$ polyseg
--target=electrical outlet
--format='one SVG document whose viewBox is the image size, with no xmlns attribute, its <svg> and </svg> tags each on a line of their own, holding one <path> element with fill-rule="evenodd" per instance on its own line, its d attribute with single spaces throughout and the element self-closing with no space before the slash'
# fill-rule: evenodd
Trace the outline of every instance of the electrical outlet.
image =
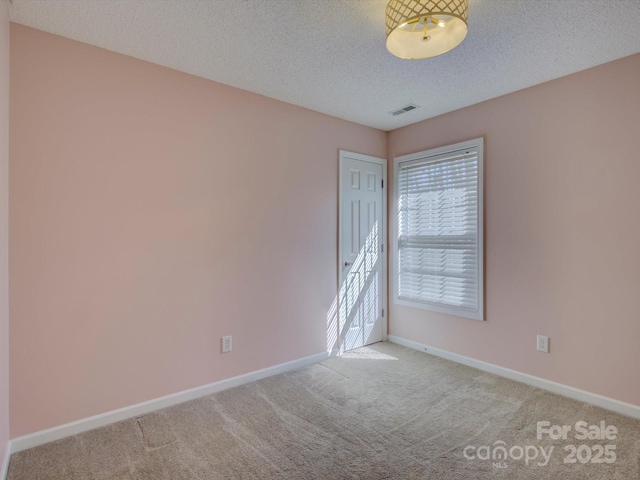
<svg viewBox="0 0 640 480">
<path fill-rule="evenodd" d="M 223 336 L 221 340 L 221 352 L 223 353 L 227 353 L 232 351 L 232 337 L 230 336 Z"/>
<path fill-rule="evenodd" d="M 537 335 L 537 350 L 541 352 L 548 353 L 549 353 L 549 337 L 541 335 Z"/>
</svg>

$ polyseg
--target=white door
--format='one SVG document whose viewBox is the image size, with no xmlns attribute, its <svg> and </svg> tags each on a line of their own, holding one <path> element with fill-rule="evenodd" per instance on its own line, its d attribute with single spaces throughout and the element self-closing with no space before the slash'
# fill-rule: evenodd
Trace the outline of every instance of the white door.
<svg viewBox="0 0 640 480">
<path fill-rule="evenodd" d="M 348 152 L 340 151 L 340 174 L 339 277 L 339 345 L 342 352 L 373 343 L 386 340 L 386 321 L 384 317 L 386 302 L 386 256 L 383 243 L 386 236 L 386 202 L 384 186 L 386 167 L 386 160 Z"/>
</svg>

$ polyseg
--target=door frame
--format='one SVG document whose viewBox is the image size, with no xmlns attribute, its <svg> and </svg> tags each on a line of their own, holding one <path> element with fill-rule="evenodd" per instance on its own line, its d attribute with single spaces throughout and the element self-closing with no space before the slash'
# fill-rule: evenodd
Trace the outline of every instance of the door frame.
<svg viewBox="0 0 640 480">
<path fill-rule="evenodd" d="M 342 208 L 343 177 L 344 159 L 347 158 L 377 164 L 382 166 L 382 188 L 381 186 L 382 198 L 381 259 L 382 259 L 381 306 L 384 313 L 382 317 L 383 341 L 388 341 L 388 273 L 387 275 L 389 249 L 387 242 L 388 237 L 387 220 L 387 199 L 388 195 L 387 168 L 387 159 L 347 151 L 339 149 L 338 194 L 338 239 L 337 278 L 337 303 L 338 327 L 340 324 L 339 316 L 341 311 L 340 304 L 340 289 L 343 281 L 343 277 L 342 224 L 343 219 Z M 337 344 L 340 354 L 343 352 L 341 343 Z M 338 342 L 340 339 L 340 332 L 338 332 Z"/>
</svg>

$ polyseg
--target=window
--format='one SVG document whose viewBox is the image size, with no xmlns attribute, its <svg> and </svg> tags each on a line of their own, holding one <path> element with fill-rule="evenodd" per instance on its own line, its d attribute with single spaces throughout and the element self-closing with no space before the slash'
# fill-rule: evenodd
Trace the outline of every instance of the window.
<svg viewBox="0 0 640 480">
<path fill-rule="evenodd" d="M 471 141 L 396 158 L 394 171 L 396 183 L 395 254 L 395 303 L 431 310 L 483 321 L 483 138 Z"/>
</svg>

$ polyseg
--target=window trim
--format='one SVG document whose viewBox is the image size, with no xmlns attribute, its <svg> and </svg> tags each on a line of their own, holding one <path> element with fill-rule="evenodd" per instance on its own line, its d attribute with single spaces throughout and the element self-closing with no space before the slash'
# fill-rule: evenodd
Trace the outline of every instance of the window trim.
<svg viewBox="0 0 640 480">
<path fill-rule="evenodd" d="M 482 137 L 467 141 L 401 156 L 394 158 L 393 181 L 393 208 L 392 217 L 391 260 L 393 264 L 391 283 L 393 292 L 393 304 L 437 312 L 470 319 L 484 321 L 484 315 L 484 141 Z M 474 312 L 456 307 L 423 302 L 400 299 L 398 289 L 398 271 L 399 263 L 398 259 L 399 251 L 398 247 L 399 217 L 399 171 L 401 164 L 422 159 L 426 159 L 461 150 L 467 148 L 478 148 L 478 200 L 477 205 L 478 265 L 478 311 Z"/>
</svg>

